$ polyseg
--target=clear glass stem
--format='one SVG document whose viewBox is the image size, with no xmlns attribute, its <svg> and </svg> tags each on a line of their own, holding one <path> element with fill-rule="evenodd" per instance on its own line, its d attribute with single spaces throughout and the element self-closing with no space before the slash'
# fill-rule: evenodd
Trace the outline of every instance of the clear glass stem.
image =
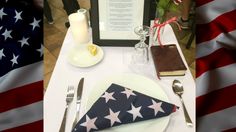
<svg viewBox="0 0 236 132">
<path fill-rule="evenodd" d="M 140 40 L 141 43 L 145 43 L 146 37 L 143 35 L 141 35 Z"/>
</svg>

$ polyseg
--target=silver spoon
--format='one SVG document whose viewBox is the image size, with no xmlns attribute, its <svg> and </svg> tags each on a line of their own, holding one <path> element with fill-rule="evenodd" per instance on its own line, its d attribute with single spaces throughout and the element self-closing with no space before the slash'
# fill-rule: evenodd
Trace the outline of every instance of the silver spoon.
<svg viewBox="0 0 236 132">
<path fill-rule="evenodd" d="M 174 80 L 172 86 L 174 93 L 178 95 L 179 96 L 183 107 L 185 119 L 187 125 L 189 126 L 193 126 L 193 124 L 186 109 L 184 102 L 182 98 L 182 96 L 183 92 L 184 92 L 182 83 L 178 80 Z"/>
</svg>

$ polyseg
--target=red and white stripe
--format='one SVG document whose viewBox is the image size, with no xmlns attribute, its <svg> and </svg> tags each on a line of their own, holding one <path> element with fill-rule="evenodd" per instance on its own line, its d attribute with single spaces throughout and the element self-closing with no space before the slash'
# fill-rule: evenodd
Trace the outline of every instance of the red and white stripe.
<svg viewBox="0 0 236 132">
<path fill-rule="evenodd" d="M 197 130 L 203 132 L 228 131 L 232 131 L 236 130 L 236 99 L 235 101 L 236 93 L 236 21 L 236 0 L 196 0 L 197 6 L 197 36 L 196 40 L 197 42 L 196 65 L 196 83 L 197 87 L 196 91 L 197 95 L 196 101 L 197 115 Z"/>
<path fill-rule="evenodd" d="M 14 70 L 8 73 L 4 76 L 0 78 L 1 81 L 0 86 L 0 131 L 12 132 L 25 131 L 43 131 L 43 100 L 42 102 L 43 96 L 43 62 L 36 62 L 38 63 L 31 64 Z"/>
</svg>

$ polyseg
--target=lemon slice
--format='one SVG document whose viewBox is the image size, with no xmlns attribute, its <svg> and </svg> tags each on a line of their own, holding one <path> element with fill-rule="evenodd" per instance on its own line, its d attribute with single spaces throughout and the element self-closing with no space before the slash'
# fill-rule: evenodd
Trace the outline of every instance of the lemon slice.
<svg viewBox="0 0 236 132">
<path fill-rule="evenodd" d="M 98 50 L 96 45 L 92 44 L 89 44 L 88 47 L 88 49 L 91 55 L 95 56 L 97 54 L 97 50 Z"/>
</svg>

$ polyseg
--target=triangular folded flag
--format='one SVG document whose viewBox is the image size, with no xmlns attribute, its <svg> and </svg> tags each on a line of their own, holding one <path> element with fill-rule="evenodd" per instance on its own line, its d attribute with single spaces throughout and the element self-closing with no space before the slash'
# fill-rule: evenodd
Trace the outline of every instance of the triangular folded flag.
<svg viewBox="0 0 236 132">
<path fill-rule="evenodd" d="M 89 110 L 80 120 L 72 131 L 75 132 L 85 132 L 96 131 L 116 126 L 120 125 L 125 124 L 152 119 L 167 116 L 176 111 L 176 106 L 167 102 L 162 101 L 132 90 L 121 86 L 116 84 L 112 84 L 103 94 L 92 106 Z"/>
</svg>

